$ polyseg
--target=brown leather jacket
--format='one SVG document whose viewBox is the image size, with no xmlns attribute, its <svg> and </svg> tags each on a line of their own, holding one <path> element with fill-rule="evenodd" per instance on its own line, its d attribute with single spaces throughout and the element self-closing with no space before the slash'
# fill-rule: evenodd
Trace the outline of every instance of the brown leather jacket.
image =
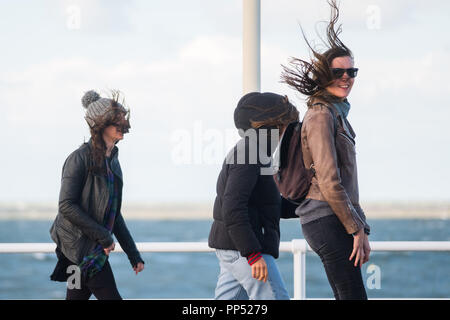
<svg viewBox="0 0 450 320">
<path fill-rule="evenodd" d="M 367 224 L 364 213 L 359 204 L 359 197 L 355 143 L 355 134 L 348 120 L 342 117 L 336 108 L 331 104 L 319 99 L 315 99 L 304 116 L 301 133 L 304 163 L 307 168 L 312 166 L 315 170 L 315 175 L 312 180 L 311 187 L 306 197 L 314 200 L 326 201 L 342 223 L 349 234 L 364 228 L 369 232 L 370 228 Z M 337 128 L 335 128 L 335 119 L 329 108 L 333 108 L 337 121 Z"/>
</svg>

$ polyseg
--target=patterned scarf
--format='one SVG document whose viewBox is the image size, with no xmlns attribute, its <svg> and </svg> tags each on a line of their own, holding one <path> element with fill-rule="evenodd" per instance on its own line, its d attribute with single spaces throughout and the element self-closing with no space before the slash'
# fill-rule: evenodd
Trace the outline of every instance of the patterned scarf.
<svg viewBox="0 0 450 320">
<path fill-rule="evenodd" d="M 113 228 L 115 219 L 118 201 L 118 189 L 117 184 L 114 183 L 114 175 L 109 166 L 108 160 L 105 160 L 106 164 L 107 174 L 107 178 L 109 193 L 109 198 L 104 219 L 103 224 L 111 233 Z M 102 269 L 106 261 L 107 257 L 102 246 L 98 244 L 91 253 L 83 258 L 83 261 L 79 265 L 80 268 L 83 274 L 88 276 L 90 278 Z"/>
</svg>

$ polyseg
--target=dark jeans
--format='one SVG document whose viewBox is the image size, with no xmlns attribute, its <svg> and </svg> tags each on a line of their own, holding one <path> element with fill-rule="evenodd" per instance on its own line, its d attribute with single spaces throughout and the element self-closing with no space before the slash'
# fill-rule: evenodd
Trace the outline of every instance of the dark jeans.
<svg viewBox="0 0 450 320">
<path fill-rule="evenodd" d="M 89 279 L 85 279 L 82 277 L 80 289 L 67 289 L 66 300 L 88 300 L 92 294 L 99 300 L 120 300 L 122 299 L 117 289 L 113 273 L 108 260 L 107 260 L 101 271 L 100 271 L 91 278 Z"/>
<path fill-rule="evenodd" d="M 350 261 L 349 258 L 353 249 L 353 236 L 347 233 L 344 227 L 335 214 L 323 217 L 302 225 L 302 229 L 305 239 L 310 246 L 320 257 L 326 271 L 327 277 L 334 294 L 336 300 L 367 300 L 367 295 L 364 286 L 360 266 L 354 267 L 355 257 Z"/>
</svg>

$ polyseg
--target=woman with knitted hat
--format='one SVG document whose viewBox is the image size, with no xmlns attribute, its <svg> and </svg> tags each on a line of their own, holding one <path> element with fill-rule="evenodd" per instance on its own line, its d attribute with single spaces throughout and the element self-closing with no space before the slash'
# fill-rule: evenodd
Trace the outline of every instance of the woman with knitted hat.
<svg viewBox="0 0 450 320">
<path fill-rule="evenodd" d="M 215 299 L 227 300 L 264 299 L 290 299 L 275 261 L 279 254 L 280 233 L 279 221 L 285 207 L 272 175 L 271 158 L 279 136 L 289 123 L 298 121 L 298 111 L 285 97 L 272 93 L 251 92 L 241 98 L 234 113 L 235 124 L 242 138 L 228 154 L 223 164 L 217 183 L 217 194 L 214 205 L 213 216 L 214 220 L 209 235 L 209 247 L 215 248 L 220 267 L 220 272 L 215 292 Z"/>
<path fill-rule="evenodd" d="M 115 245 L 112 235 L 116 237 L 127 256 L 136 275 L 144 269 L 144 263 L 125 223 L 121 210 L 123 180 L 121 168 L 118 159 L 118 149 L 116 145 L 129 130 L 129 111 L 119 101 L 119 93 L 114 91 L 111 98 L 102 98 L 94 91 L 87 91 L 81 100 L 86 112 L 85 118 L 90 128 L 91 137 L 89 141 L 70 154 L 63 165 L 58 214 L 50 230 L 52 239 L 57 245 L 56 251 L 58 262 L 50 279 L 57 281 L 68 281 L 68 285 L 66 299 L 88 299 L 93 294 L 99 299 L 121 299 L 108 259 L 110 252 L 114 250 Z M 72 273 L 75 278 L 72 284 L 67 279 L 72 280 Z"/>
<path fill-rule="evenodd" d="M 335 298 L 339 300 L 350 299 L 367 299 L 361 272 L 362 264 L 369 260 L 370 248 L 368 237 L 370 229 L 363 211 L 359 203 L 359 196 L 355 144 L 355 133 L 347 118 L 350 108 L 347 98 L 353 86 L 358 70 L 354 65 L 353 53 L 341 41 L 338 36 L 341 30 L 340 26 L 335 30 L 339 15 L 339 11 L 335 1 L 330 0 L 331 18 L 327 30 L 327 50 L 322 53 L 316 51 L 307 43 L 315 58 L 310 62 L 299 59 L 293 59 L 292 68 L 286 68 L 283 77 L 286 83 L 306 96 L 308 108 L 303 120 L 301 136 L 304 166 L 316 170 L 309 191 L 305 199 L 295 211 L 300 218 L 304 237 L 310 246 L 320 257 Z"/>
</svg>

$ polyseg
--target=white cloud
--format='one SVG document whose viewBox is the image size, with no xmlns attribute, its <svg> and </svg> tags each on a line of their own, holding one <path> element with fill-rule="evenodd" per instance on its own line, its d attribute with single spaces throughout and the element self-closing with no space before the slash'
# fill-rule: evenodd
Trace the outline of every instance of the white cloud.
<svg viewBox="0 0 450 320">
<path fill-rule="evenodd" d="M 33 44 L 38 52 L 31 52 L 23 63 L 21 54 L 25 48 L 15 47 L 3 61 L 4 72 L 0 73 L 0 108 L 2 112 L 2 151 L 10 156 L 0 158 L 1 176 L 10 183 L 0 187 L 0 200 L 14 198 L 22 200 L 55 198 L 57 194 L 61 167 L 65 157 L 88 135 L 80 100 L 85 90 L 116 88 L 122 90 L 131 109 L 132 131 L 120 147 L 123 169 L 127 179 L 126 196 L 135 200 L 167 200 L 206 199 L 213 197 L 219 167 L 206 165 L 176 167 L 171 161 L 170 133 L 179 129 L 192 130 L 195 122 L 201 120 L 204 131 L 233 129 L 233 111 L 242 91 L 242 42 L 239 31 L 241 1 L 235 1 L 221 12 L 222 1 L 212 2 L 197 15 L 195 7 L 188 16 L 180 9 L 172 20 L 165 20 L 171 13 L 166 7 L 157 24 L 145 20 L 145 12 L 118 13 L 125 5 L 109 6 L 109 2 L 95 2 L 89 14 L 103 25 L 91 25 L 93 34 L 85 33 L 58 34 L 47 51 L 36 46 L 56 25 L 35 19 L 34 24 L 44 26 Z M 424 184 L 439 186 L 436 195 L 444 199 L 448 185 L 448 160 L 450 155 L 445 147 L 448 143 L 448 93 L 450 85 L 446 78 L 449 73 L 449 53 L 438 46 L 448 40 L 435 33 L 434 21 L 426 14 L 439 11 L 443 2 L 433 5 L 407 1 L 345 1 L 341 5 L 345 36 L 352 37 L 360 73 L 352 93 L 352 124 L 357 129 L 364 196 L 372 194 L 399 197 L 422 196 L 421 188 L 411 189 L 415 178 L 411 173 L 428 161 L 428 153 L 434 154 L 433 168 L 419 177 Z M 308 29 L 308 35 L 315 39 L 314 22 L 328 18 L 329 10 L 325 1 L 262 0 L 262 90 L 286 94 L 300 109 L 303 104 L 300 96 L 280 82 L 281 64 L 285 64 L 291 55 L 309 57 L 297 21 Z M 370 3 L 381 7 L 381 32 L 369 34 L 365 26 L 366 8 Z M 427 34 L 430 47 L 402 40 L 405 34 L 421 39 Z M 115 53 L 109 40 L 114 39 L 127 45 Z M 68 3 L 79 3 L 83 9 L 88 0 L 63 2 L 62 9 Z M 18 34 L 4 29 L 2 33 L 12 39 Z M 147 2 L 137 1 L 138 9 L 147 8 Z M 396 177 L 386 186 L 385 174 Z M 139 31 L 135 32 L 135 15 L 139 16 Z M 181 189 L 186 191 L 176 199 L 172 197 Z M 136 60 L 134 52 L 141 49 L 143 53 Z M 158 59 L 148 53 L 159 50 Z M 418 35 L 403 30 L 422 30 Z M 131 32 L 124 35 L 115 27 Z M 113 26 L 115 19 L 124 20 Z M 434 174 L 435 167 L 439 169 L 439 175 Z M 104 52 L 111 52 L 107 57 L 102 56 Z M 61 48 L 53 44 L 62 42 Z M 449 23 L 440 21 L 444 27 Z"/>
<path fill-rule="evenodd" d="M 198 37 L 184 47 L 174 58 L 155 61 L 125 61 L 112 65 L 91 59 L 74 57 L 53 60 L 1 74 L 0 103 L 3 115 L 3 128 L 15 141 L 9 140 L 4 150 L 13 155 L 16 161 L 1 159 L 2 175 L 5 180 L 15 181 L 12 187 L 0 190 L 1 198 L 19 197 L 24 199 L 56 196 L 59 168 L 67 154 L 82 142 L 82 136 L 87 137 L 88 133 L 81 104 L 81 97 L 84 91 L 91 89 L 108 89 L 118 88 L 124 92 L 127 103 L 131 109 L 131 134 L 120 148 L 125 151 L 121 156 L 122 160 L 133 164 L 127 170 L 133 196 L 144 198 L 146 194 L 151 194 L 149 199 L 156 200 L 168 195 L 172 186 L 167 182 L 162 186 L 143 186 L 156 174 L 164 175 L 164 171 L 184 172 L 189 176 L 192 170 L 208 171 L 203 168 L 174 168 L 170 158 L 171 154 L 170 136 L 174 130 L 182 128 L 190 131 L 195 121 L 202 121 L 204 130 L 215 129 L 224 130 L 233 127 L 232 113 L 241 93 L 240 39 L 220 35 L 216 37 Z M 43 157 L 36 157 L 29 166 L 24 162 L 29 152 L 37 149 Z M 18 176 L 14 174 L 13 166 L 21 166 L 23 174 Z M 204 199 L 205 195 L 191 195 L 198 198 Z M 30 176 L 34 176 L 33 181 L 24 181 Z M 214 176 L 208 174 L 213 184 Z M 33 193 L 32 189 L 39 189 L 38 193 Z M 152 166 L 158 166 L 157 173 Z"/>
<path fill-rule="evenodd" d="M 0 101 L 11 126 L 32 124 L 35 117 L 44 114 L 66 114 L 75 115 L 74 110 L 81 110 L 80 98 L 83 92 L 91 88 L 97 89 L 118 88 L 124 91 L 129 101 L 133 101 L 134 109 L 146 109 L 147 116 L 156 112 L 166 113 L 160 106 L 169 107 L 171 111 L 180 111 L 189 108 L 211 108 L 209 101 L 217 100 L 214 95 L 224 87 L 240 78 L 241 51 L 239 39 L 223 36 L 215 37 L 198 37 L 182 49 L 174 59 L 154 61 L 123 61 L 115 65 L 108 65 L 86 58 L 70 58 L 48 61 L 25 69 L 1 73 L 0 78 L 3 88 Z M 51 117 L 44 119 L 48 125 L 58 125 Z M 141 101 L 151 101 L 151 105 L 141 107 Z M 192 99 L 198 96 L 198 100 L 185 100 L 186 96 Z"/>
<path fill-rule="evenodd" d="M 240 62 L 241 64 L 242 48 L 241 39 L 222 35 L 218 35 L 216 36 L 204 36 L 196 37 L 194 40 L 181 50 L 180 56 L 181 60 L 189 62 L 190 61 L 198 62 L 202 64 L 226 67 L 227 66 L 239 67 Z"/>
<path fill-rule="evenodd" d="M 362 57 L 358 60 L 361 71 L 358 75 L 358 86 L 368 100 L 372 99 L 381 93 L 386 91 L 409 90 L 412 96 L 420 93 L 424 95 L 440 95 L 448 89 L 448 82 L 446 76 L 450 71 L 450 53 L 442 51 L 430 51 L 424 55 L 416 58 L 406 56 L 400 59 L 396 58 L 390 59 L 383 57 L 365 59 Z"/>
<path fill-rule="evenodd" d="M 102 0 L 66 0 L 64 1 L 55 1 L 55 6 L 59 6 L 61 12 L 63 12 L 67 22 L 73 24 L 74 20 L 78 20 L 77 25 L 79 22 L 79 31 L 90 35 L 97 34 L 115 34 L 124 33 L 132 31 L 134 27 L 132 17 L 133 10 L 136 5 L 135 0 L 120 1 Z M 79 17 L 73 17 L 73 15 L 79 15 Z M 70 9 L 71 8 L 75 8 L 76 10 Z"/>
</svg>

